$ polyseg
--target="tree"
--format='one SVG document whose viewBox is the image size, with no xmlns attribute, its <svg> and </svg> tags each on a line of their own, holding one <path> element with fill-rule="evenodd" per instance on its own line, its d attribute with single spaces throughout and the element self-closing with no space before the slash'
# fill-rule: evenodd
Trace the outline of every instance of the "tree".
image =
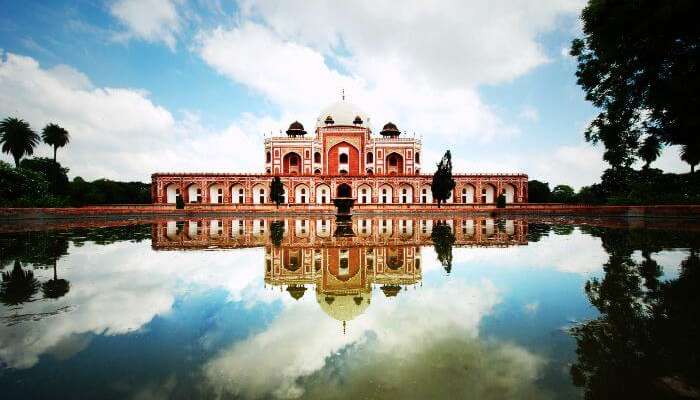
<svg viewBox="0 0 700 400">
<path fill-rule="evenodd" d="M 49 194 L 49 188 L 50 184 L 42 174 L 34 171 L 22 168 L 12 168 L 10 164 L 0 161 L 0 207 L 51 206 L 53 199 Z"/>
<path fill-rule="evenodd" d="M 700 146 L 688 145 L 684 145 L 681 149 L 680 159 L 689 164 L 691 168 L 691 175 L 695 170 L 695 166 L 700 163 Z"/>
<path fill-rule="evenodd" d="M 452 248 L 455 242 L 455 237 L 449 224 L 444 221 L 437 221 L 432 230 L 431 237 L 438 259 L 448 274 L 451 272 L 452 262 L 453 257 L 452 254 Z"/>
<path fill-rule="evenodd" d="M 447 150 L 437 167 L 437 169 L 433 176 L 431 188 L 433 198 L 437 200 L 438 208 L 440 208 L 441 203 L 447 200 L 450 196 L 455 186 L 455 182 L 452 176 L 452 171 L 451 154 L 449 150 Z"/>
<path fill-rule="evenodd" d="M 51 194 L 61 196 L 68 195 L 69 189 L 68 169 L 61 166 L 60 164 L 49 158 L 41 157 L 35 157 L 31 158 L 27 158 L 21 161 L 19 166 L 23 169 L 33 171 L 43 175 L 49 181 L 49 190 Z"/>
<path fill-rule="evenodd" d="M 270 187 L 270 199 L 275 203 L 278 209 L 280 203 L 282 203 L 284 196 L 284 187 L 279 176 L 275 176 L 272 181 Z"/>
<path fill-rule="evenodd" d="M 545 203 L 550 201 L 551 191 L 547 182 L 543 182 L 536 180 L 528 181 L 528 203 Z"/>
<path fill-rule="evenodd" d="M 640 158 L 645 162 L 644 169 L 648 169 L 651 163 L 655 161 L 660 155 L 661 151 L 661 143 L 658 137 L 653 135 L 650 135 L 645 138 L 637 153 Z"/>
<path fill-rule="evenodd" d="M 45 143 L 53 147 L 53 159 L 56 163 L 56 157 L 57 149 L 64 146 L 70 142 L 70 136 L 67 130 L 63 128 L 56 124 L 50 123 L 43 128 L 41 136 L 44 142 Z"/>
<path fill-rule="evenodd" d="M 26 121 L 12 117 L 8 117 L 0 122 L 0 143 L 2 143 L 2 152 L 11 154 L 14 160 L 16 168 L 19 168 L 21 158 L 26 155 L 32 155 L 35 148 L 39 141 L 39 136 L 34 132 Z"/>
<path fill-rule="evenodd" d="M 574 202 L 576 196 L 575 192 L 573 188 L 567 185 L 557 185 L 553 190 L 551 194 L 551 201 L 557 203 L 570 203 Z"/>
<path fill-rule="evenodd" d="M 38 290 L 39 284 L 32 271 L 22 269 L 19 260 L 15 260 L 14 266 L 11 271 L 2 273 L 2 283 L 0 283 L 0 301 L 6 305 L 12 306 L 21 304 L 30 301 L 32 297 Z"/>
<path fill-rule="evenodd" d="M 583 38 L 574 39 L 570 52 L 578 61 L 577 82 L 586 93 L 586 99 L 601 111 L 586 130 L 585 139 L 594 143 L 602 142 L 605 147 L 604 159 L 614 168 L 631 166 L 637 154 L 641 136 L 654 136 L 662 143 L 673 145 L 685 145 L 691 142 L 700 129 L 700 108 L 698 62 L 700 55 L 700 29 L 695 18 L 700 10 L 700 3 L 694 0 L 657 1 L 651 0 L 625 1 L 590 0 L 580 16 L 583 22 Z"/>
<path fill-rule="evenodd" d="M 53 279 L 47 281 L 42 284 L 42 291 L 45 298 L 49 298 L 56 299 L 61 297 L 68 293 L 70 289 L 70 284 L 67 280 L 63 279 L 58 279 L 57 274 L 57 257 L 54 257 L 53 264 Z"/>
<path fill-rule="evenodd" d="M 497 197 L 496 206 L 498 208 L 505 208 L 506 206 L 506 197 L 504 193 L 502 193 Z"/>
</svg>

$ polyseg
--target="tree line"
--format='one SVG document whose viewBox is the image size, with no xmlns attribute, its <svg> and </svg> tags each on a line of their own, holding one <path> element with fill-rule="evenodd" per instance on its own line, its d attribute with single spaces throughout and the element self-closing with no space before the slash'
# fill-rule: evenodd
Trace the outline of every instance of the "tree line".
<svg viewBox="0 0 700 400">
<path fill-rule="evenodd" d="M 71 181 L 68 178 L 69 169 L 61 166 L 57 159 L 57 151 L 70 143 L 70 135 L 68 131 L 55 123 L 48 123 L 38 135 L 25 120 L 9 117 L 0 122 L 0 143 L 2 152 L 10 154 L 14 161 L 14 167 L 0 160 L 0 207 L 56 207 L 79 206 L 90 204 L 146 204 L 151 202 L 150 191 L 150 184 L 139 182 L 121 182 L 104 179 L 99 179 L 89 182 L 78 176 Z M 53 148 L 53 159 L 41 157 L 27 158 L 32 155 L 41 141 Z"/>
<path fill-rule="evenodd" d="M 585 139 L 593 144 L 601 144 L 604 148 L 603 160 L 610 165 L 604 172 L 599 183 L 584 187 L 578 192 L 565 185 L 559 185 L 550 190 L 545 182 L 529 181 L 529 202 L 550 202 L 602 204 L 633 204 L 700 203 L 700 180 L 694 172 L 700 161 L 700 95 L 700 27 L 696 17 L 700 11 L 700 2 L 693 0 L 656 1 L 652 0 L 589 0 L 581 15 L 583 36 L 572 41 L 570 53 L 577 61 L 576 79 L 587 99 L 600 111 L 585 131 Z M 651 167 L 668 146 L 680 146 L 679 158 L 690 166 L 690 174 L 670 174 Z M 643 164 L 639 170 L 632 167 L 639 163 Z"/>
</svg>

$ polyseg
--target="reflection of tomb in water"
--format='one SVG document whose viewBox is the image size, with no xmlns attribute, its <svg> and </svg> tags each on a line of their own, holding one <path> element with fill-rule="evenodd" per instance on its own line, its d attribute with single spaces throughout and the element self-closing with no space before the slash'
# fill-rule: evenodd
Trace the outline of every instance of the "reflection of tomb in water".
<svg viewBox="0 0 700 400">
<path fill-rule="evenodd" d="M 263 246 L 268 243 L 270 226 L 276 219 L 264 218 L 247 219 L 239 218 L 200 218 L 181 221 L 159 221 L 153 224 L 152 244 L 155 249 L 180 249 L 204 247 L 215 247 L 230 248 Z M 363 218 L 353 219 L 348 227 L 357 238 L 353 244 L 369 244 L 386 239 L 392 242 L 420 245 L 431 245 L 431 234 L 435 221 L 428 219 L 395 218 Z M 475 218 L 456 218 L 444 220 L 454 233 L 456 246 L 468 246 L 511 245 L 526 244 L 527 222 L 519 220 L 498 220 L 477 217 Z M 290 218 L 281 220 L 284 225 L 284 233 L 285 243 L 327 244 L 342 241 L 342 237 L 332 235 L 341 224 L 331 218 L 312 218 L 298 219 Z"/>
<path fill-rule="evenodd" d="M 431 234 L 435 223 L 432 219 L 418 218 L 414 219 L 397 217 L 353 218 L 348 226 L 339 223 L 333 218 L 318 217 L 320 218 L 291 218 L 280 220 L 284 227 L 283 237 L 281 245 L 308 246 L 319 246 L 349 244 L 355 246 L 374 246 L 378 244 L 398 244 L 420 246 L 432 246 Z M 155 250 L 177 250 L 205 248 L 232 248 L 261 247 L 270 243 L 270 224 L 278 219 L 264 218 L 222 218 L 208 218 L 189 219 L 182 221 L 160 221 L 153 224 L 152 245 Z M 492 218 L 470 216 L 445 220 L 455 236 L 455 247 L 523 245 L 527 243 L 527 223 L 522 220 L 496 220 Z M 347 237 L 341 234 L 335 235 L 339 227 L 353 233 Z"/>
<path fill-rule="evenodd" d="M 330 218 L 291 218 L 284 220 L 260 218 L 251 219 L 235 218 L 202 219 L 173 224 L 174 221 L 164 221 L 153 225 L 153 247 L 157 250 L 173 250 L 227 248 L 264 247 L 265 285 L 286 292 L 295 300 L 301 300 L 313 288 L 320 308 L 331 317 L 344 324 L 360 315 L 369 307 L 374 289 L 381 291 L 380 295 L 390 299 L 402 295 L 407 287 L 419 284 L 421 280 L 421 246 L 433 246 L 431 234 L 436 222 L 430 219 L 393 218 L 356 218 L 347 223 Z M 446 219 L 455 237 L 455 247 L 527 245 L 527 222 L 520 220 L 497 220 L 481 217 Z M 270 228 L 275 220 L 284 227 L 282 239 L 277 246 L 272 244 Z"/>
<path fill-rule="evenodd" d="M 316 298 L 320 308 L 329 316 L 345 324 L 363 313 L 371 303 L 372 292 L 373 287 L 379 288 L 386 297 L 395 297 L 405 286 L 418 284 L 421 279 L 420 246 L 382 246 L 372 247 L 355 245 L 349 240 L 346 246 L 330 246 L 317 248 L 297 247 L 293 244 L 266 247 L 265 276 L 265 283 L 271 287 L 287 291 L 294 299 L 299 300 L 304 296 L 307 288 L 315 288 Z"/>
</svg>

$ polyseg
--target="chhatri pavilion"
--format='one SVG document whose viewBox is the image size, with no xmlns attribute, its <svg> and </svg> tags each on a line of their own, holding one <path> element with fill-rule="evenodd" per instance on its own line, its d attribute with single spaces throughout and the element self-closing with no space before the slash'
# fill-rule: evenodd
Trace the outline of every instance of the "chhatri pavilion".
<svg viewBox="0 0 700 400">
<path fill-rule="evenodd" d="M 174 204 L 180 195 L 188 208 L 203 205 L 226 205 L 235 209 L 268 209 L 272 204 L 269 194 L 272 176 L 280 176 L 285 188 L 284 203 L 290 207 L 313 210 L 331 208 L 334 197 L 353 197 L 357 208 L 401 208 L 432 207 L 433 201 L 430 188 L 432 174 L 422 174 L 421 140 L 404 134 L 395 123 L 387 122 L 377 134 L 373 133 L 369 116 L 344 99 L 326 108 L 318 117 L 311 133 L 298 121 L 292 122 L 284 135 L 266 138 L 261 153 L 262 172 L 256 173 L 153 173 L 152 178 L 152 199 L 155 204 Z M 455 189 L 447 203 L 453 207 L 459 204 L 468 205 L 493 204 L 500 193 L 504 193 L 507 203 L 527 203 L 527 174 L 454 173 Z"/>
</svg>

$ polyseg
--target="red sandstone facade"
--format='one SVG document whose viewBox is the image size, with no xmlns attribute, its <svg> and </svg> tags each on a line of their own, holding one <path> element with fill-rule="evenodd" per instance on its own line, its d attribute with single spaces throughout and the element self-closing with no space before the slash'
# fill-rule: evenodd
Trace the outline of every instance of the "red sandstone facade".
<svg viewBox="0 0 700 400">
<path fill-rule="evenodd" d="M 331 204 L 340 187 L 351 189 L 351 195 L 359 205 L 433 204 L 430 186 L 432 175 L 421 173 L 421 140 L 414 138 L 401 137 L 395 124 L 387 123 L 380 132 L 381 137 L 373 136 L 368 117 L 348 103 L 338 102 L 327 109 L 318 117 L 313 137 L 308 137 L 301 123 L 291 123 L 286 136 L 266 138 L 264 145 L 264 173 L 254 174 L 212 173 L 156 173 L 152 175 L 152 198 L 154 204 L 173 204 L 180 195 L 185 203 L 245 205 L 270 204 L 269 188 L 272 176 L 280 176 L 285 187 L 285 203 L 314 205 Z M 493 204 L 500 193 L 504 194 L 508 203 L 527 203 L 527 174 L 458 174 L 454 176 L 456 186 L 452 196 L 447 202 L 461 204 Z"/>
</svg>

